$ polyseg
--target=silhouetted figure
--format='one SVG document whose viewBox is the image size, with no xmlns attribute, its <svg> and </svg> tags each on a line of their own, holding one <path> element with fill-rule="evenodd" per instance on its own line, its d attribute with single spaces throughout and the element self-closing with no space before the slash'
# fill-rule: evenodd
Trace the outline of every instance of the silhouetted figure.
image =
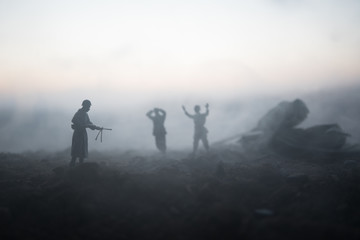
<svg viewBox="0 0 360 240">
<path fill-rule="evenodd" d="M 208 150 L 209 152 L 209 146 L 207 136 L 208 131 L 205 127 L 206 118 L 209 114 L 209 105 L 207 104 L 205 105 L 206 109 L 206 113 L 200 113 L 200 106 L 198 105 L 197 104 L 194 108 L 195 114 L 193 115 L 189 114 L 184 106 L 182 106 L 184 112 L 188 117 L 193 119 L 194 121 L 194 133 L 193 152 L 194 156 L 198 148 L 199 140 L 201 140 L 207 152 Z"/>
<path fill-rule="evenodd" d="M 153 121 L 153 135 L 155 136 L 155 140 L 156 146 L 162 153 L 166 153 L 166 131 L 164 125 L 164 124 L 166 117 L 166 113 L 163 109 L 157 108 L 152 109 L 145 115 Z"/>
<path fill-rule="evenodd" d="M 86 128 L 90 128 L 92 130 L 101 130 L 101 127 L 96 126 L 91 122 L 87 113 L 90 109 L 92 103 L 88 100 L 84 100 L 82 103 L 82 108 L 77 111 L 74 116 L 72 120 L 72 124 L 71 126 L 74 130 L 72 140 L 71 157 L 70 166 L 74 166 L 77 158 L 79 158 L 79 162 L 83 164 L 84 158 L 88 157 L 88 138 Z"/>
</svg>

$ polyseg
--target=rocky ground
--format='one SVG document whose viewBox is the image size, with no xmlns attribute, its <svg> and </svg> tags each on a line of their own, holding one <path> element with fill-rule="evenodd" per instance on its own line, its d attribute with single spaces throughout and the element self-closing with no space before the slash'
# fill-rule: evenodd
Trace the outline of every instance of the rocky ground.
<svg viewBox="0 0 360 240">
<path fill-rule="evenodd" d="M 250 152 L 228 147 L 192 158 L 181 152 L 173 152 L 164 157 L 159 155 L 135 152 L 111 153 L 90 153 L 91 157 L 84 165 L 68 168 L 68 153 L 26 153 L 20 154 L 0 153 L 0 239 L 185 239 L 360 239 L 360 159 L 308 158 L 286 158 L 273 153 Z"/>
</svg>

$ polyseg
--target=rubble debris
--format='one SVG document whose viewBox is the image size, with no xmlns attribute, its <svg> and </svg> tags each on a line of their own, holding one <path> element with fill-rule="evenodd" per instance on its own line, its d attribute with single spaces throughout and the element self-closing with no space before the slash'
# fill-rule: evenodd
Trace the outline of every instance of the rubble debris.
<svg viewBox="0 0 360 240">
<path fill-rule="evenodd" d="M 262 216 L 273 216 L 274 214 L 274 212 L 272 210 L 264 208 L 260 209 L 256 209 L 254 212 L 259 215 Z"/>
<path fill-rule="evenodd" d="M 293 183 L 299 185 L 306 184 L 309 180 L 309 178 L 307 174 L 301 173 L 296 173 L 298 174 L 293 174 L 288 176 L 287 178 L 287 182 L 289 183 Z"/>
<path fill-rule="evenodd" d="M 281 102 L 262 117 L 255 128 L 248 133 L 244 134 L 239 141 L 246 149 L 270 149 L 284 155 L 295 156 L 313 156 L 330 157 L 334 158 L 339 157 L 360 156 L 360 146 L 347 144 L 347 139 L 350 135 L 344 132 L 338 124 L 327 124 L 314 126 L 307 128 L 302 128 L 296 127 L 307 118 L 309 111 L 305 103 L 301 99 L 297 99 L 291 102 L 287 101 Z"/>
<path fill-rule="evenodd" d="M 225 176 L 226 175 L 224 167 L 224 164 L 221 160 L 217 165 L 216 172 L 215 174 L 218 178 L 223 179 Z"/>
<path fill-rule="evenodd" d="M 358 162 L 354 160 L 345 160 L 344 163 L 343 162 L 345 168 L 354 168 L 358 166 Z"/>
</svg>

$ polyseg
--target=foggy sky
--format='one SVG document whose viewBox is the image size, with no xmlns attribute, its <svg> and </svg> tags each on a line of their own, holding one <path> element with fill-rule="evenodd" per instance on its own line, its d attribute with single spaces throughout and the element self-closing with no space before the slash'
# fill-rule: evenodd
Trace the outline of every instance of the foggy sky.
<svg viewBox="0 0 360 240">
<path fill-rule="evenodd" d="M 90 90 L 99 89 L 104 92 L 115 89 L 121 93 L 128 92 L 146 94 L 150 92 L 165 94 L 171 92 L 197 94 L 201 93 L 225 95 L 241 93 L 253 94 L 294 89 L 305 90 L 358 82 L 360 74 L 360 2 L 355 0 L 336 1 L 332 0 L 306 1 L 279 0 L 235 1 L 230 0 L 222 1 L 117 1 L 113 0 L 99 1 L 51 1 L 37 0 L 33 1 L 15 0 L 0 2 L 0 67 L 1 92 L 9 93 L 70 91 L 85 88 Z"/>
</svg>

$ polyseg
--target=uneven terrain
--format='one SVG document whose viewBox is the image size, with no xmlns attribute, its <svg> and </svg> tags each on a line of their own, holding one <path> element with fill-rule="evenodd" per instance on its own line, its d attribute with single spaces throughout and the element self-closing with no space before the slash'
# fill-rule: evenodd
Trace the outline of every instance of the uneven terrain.
<svg viewBox="0 0 360 240">
<path fill-rule="evenodd" d="M 68 151 L 55 153 L 29 152 L 20 154 L 0 153 L 0 239 L 204 239 L 360 239 L 360 159 L 312 158 L 293 158 L 285 157 L 269 152 L 264 153 L 241 150 L 236 147 L 213 149 L 209 154 L 201 153 L 195 157 L 191 157 L 185 152 L 173 152 L 163 156 L 152 153 L 143 153 L 132 151 L 117 153 L 107 153 L 92 152 L 86 163 L 72 168 L 68 167 Z"/>
</svg>

